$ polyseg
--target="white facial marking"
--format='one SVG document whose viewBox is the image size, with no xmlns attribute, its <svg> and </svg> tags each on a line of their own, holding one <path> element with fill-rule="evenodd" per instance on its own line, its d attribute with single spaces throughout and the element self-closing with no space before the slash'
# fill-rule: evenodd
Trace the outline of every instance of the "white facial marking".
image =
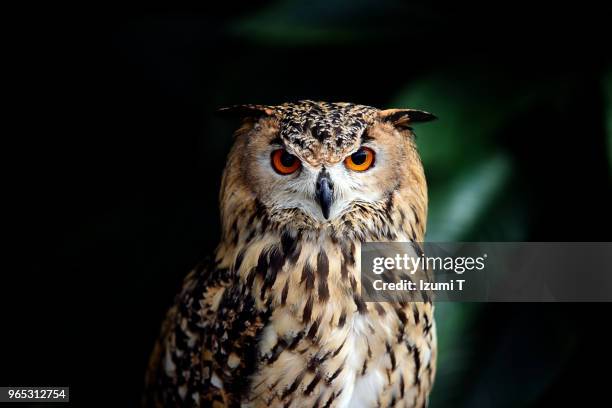
<svg viewBox="0 0 612 408">
<path fill-rule="evenodd" d="M 342 215 L 354 201 L 373 203 L 381 199 L 382 192 L 373 186 L 366 183 L 366 173 L 375 172 L 377 167 L 385 164 L 377 155 L 377 166 L 363 172 L 358 172 L 347 169 L 343 161 L 335 164 L 324 166 L 333 184 L 333 201 L 330 211 L 329 220 L 325 220 L 320 206 L 316 199 L 316 184 L 318 176 L 323 166 L 314 167 L 306 163 L 302 163 L 302 167 L 295 174 L 285 175 L 278 175 L 271 166 L 269 156 L 275 147 L 260 157 L 260 165 L 268 167 L 273 180 L 270 206 L 279 209 L 299 208 L 310 216 L 322 222 L 326 222 Z"/>
</svg>

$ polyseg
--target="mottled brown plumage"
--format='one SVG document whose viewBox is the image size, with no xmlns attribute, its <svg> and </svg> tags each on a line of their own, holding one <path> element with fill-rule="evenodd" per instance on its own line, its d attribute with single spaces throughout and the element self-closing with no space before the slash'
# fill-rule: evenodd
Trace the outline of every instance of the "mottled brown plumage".
<svg viewBox="0 0 612 408">
<path fill-rule="evenodd" d="M 410 123 L 432 119 L 429 113 L 412 110 L 381 110 L 361 105 L 305 101 L 278 106 L 244 105 L 224 110 L 245 118 L 229 155 L 221 190 L 222 239 L 213 259 L 192 270 L 163 325 L 161 337 L 153 353 L 147 378 L 146 405 L 169 406 L 373 407 L 377 406 L 424 407 L 435 374 L 436 344 L 432 304 L 428 302 L 402 303 L 364 303 L 359 290 L 360 246 L 363 241 L 423 241 L 427 210 L 427 188 Z M 301 161 L 300 170 L 286 176 L 272 170 L 269 156 L 277 149 L 284 149 Z M 343 161 L 364 146 L 376 153 L 373 166 L 364 172 L 351 171 Z M 322 177 L 327 180 L 329 212 L 326 217 L 319 189 Z"/>
</svg>

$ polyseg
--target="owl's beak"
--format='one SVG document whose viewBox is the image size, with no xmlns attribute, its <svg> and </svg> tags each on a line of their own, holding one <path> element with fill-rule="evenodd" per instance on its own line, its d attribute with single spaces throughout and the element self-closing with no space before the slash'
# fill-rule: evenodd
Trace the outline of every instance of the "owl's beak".
<svg viewBox="0 0 612 408">
<path fill-rule="evenodd" d="M 319 174 L 316 184 L 316 198 L 321 208 L 323 215 L 325 219 L 329 219 L 330 210 L 333 200 L 333 184 L 331 181 L 329 174 L 324 168 Z"/>
</svg>

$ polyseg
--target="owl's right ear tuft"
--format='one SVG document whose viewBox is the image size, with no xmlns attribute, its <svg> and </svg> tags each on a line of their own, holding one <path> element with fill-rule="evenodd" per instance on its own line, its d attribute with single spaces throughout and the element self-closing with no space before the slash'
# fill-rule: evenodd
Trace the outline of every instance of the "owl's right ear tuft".
<svg viewBox="0 0 612 408">
<path fill-rule="evenodd" d="M 245 104 L 243 105 L 235 105 L 218 109 L 217 113 L 223 116 L 238 118 L 243 119 L 257 119 L 263 116 L 272 116 L 275 111 L 272 106 L 264 105 Z"/>
</svg>

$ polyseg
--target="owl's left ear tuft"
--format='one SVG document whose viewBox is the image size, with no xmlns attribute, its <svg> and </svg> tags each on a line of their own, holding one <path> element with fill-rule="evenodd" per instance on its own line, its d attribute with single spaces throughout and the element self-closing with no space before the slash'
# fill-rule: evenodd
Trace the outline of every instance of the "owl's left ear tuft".
<svg viewBox="0 0 612 408">
<path fill-rule="evenodd" d="M 387 122 L 399 127 L 407 127 L 414 123 L 427 122 L 437 119 L 437 117 L 430 113 L 425 111 L 410 109 L 387 109 L 379 112 L 378 114 L 381 121 Z"/>
<path fill-rule="evenodd" d="M 257 119 L 263 116 L 271 116 L 275 113 L 274 107 L 266 105 L 245 104 L 243 105 L 235 105 L 228 107 L 224 107 L 217 110 L 217 113 L 226 116 L 239 118 L 243 119 L 250 118 Z"/>
</svg>

